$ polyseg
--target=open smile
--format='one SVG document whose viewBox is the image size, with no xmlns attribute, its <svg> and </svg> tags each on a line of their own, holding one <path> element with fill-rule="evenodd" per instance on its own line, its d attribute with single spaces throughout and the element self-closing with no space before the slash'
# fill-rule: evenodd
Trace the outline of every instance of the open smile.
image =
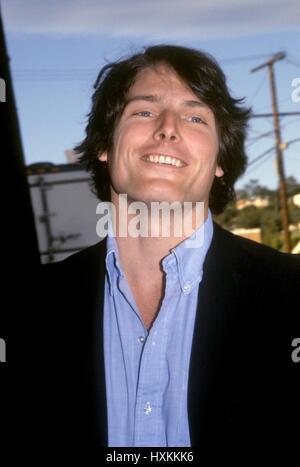
<svg viewBox="0 0 300 467">
<path fill-rule="evenodd" d="M 162 165 L 170 167 L 180 168 L 186 166 L 187 164 L 178 158 L 173 156 L 162 154 L 147 154 L 142 157 L 143 161 L 159 165 Z"/>
</svg>

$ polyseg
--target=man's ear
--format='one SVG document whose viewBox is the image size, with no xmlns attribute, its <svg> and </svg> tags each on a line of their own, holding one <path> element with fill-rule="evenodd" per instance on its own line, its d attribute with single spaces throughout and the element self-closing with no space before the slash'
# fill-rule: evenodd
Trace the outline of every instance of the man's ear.
<svg viewBox="0 0 300 467">
<path fill-rule="evenodd" d="M 220 165 L 217 165 L 216 167 L 215 176 L 218 177 L 222 177 L 224 174 L 224 172 Z"/>
<path fill-rule="evenodd" d="M 107 151 L 103 151 L 105 152 L 100 153 L 99 152 L 97 157 L 99 161 L 103 162 L 107 162 Z"/>
</svg>

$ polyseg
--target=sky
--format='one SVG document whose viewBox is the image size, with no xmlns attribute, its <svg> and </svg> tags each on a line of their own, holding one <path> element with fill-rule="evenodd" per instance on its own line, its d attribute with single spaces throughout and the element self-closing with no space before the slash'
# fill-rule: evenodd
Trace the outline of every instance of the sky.
<svg viewBox="0 0 300 467">
<path fill-rule="evenodd" d="M 245 105 L 251 106 L 254 114 L 271 112 L 270 87 L 266 68 L 254 73 L 249 70 L 264 62 L 280 51 L 286 51 L 286 59 L 277 62 L 274 68 L 276 81 L 279 112 L 300 112 L 300 103 L 292 99 L 293 88 L 292 83 L 295 78 L 300 78 L 300 5 L 296 0 L 185 0 L 113 0 L 0 0 L 26 164 L 48 161 L 57 164 L 66 162 L 65 150 L 72 148 L 83 139 L 87 113 L 89 111 L 94 82 L 101 67 L 108 62 L 141 50 L 144 46 L 165 43 L 194 47 L 212 54 L 218 61 L 226 75 L 229 88 L 234 97 L 245 97 Z M 247 171 L 237 184 L 238 189 L 253 179 L 258 179 L 260 183 L 274 189 L 278 183 L 274 150 L 259 158 L 264 153 L 275 146 L 272 118 L 251 118 L 246 145 L 249 163 Z M 284 152 L 285 173 L 300 179 L 300 140 L 290 144 Z M 300 115 L 281 118 L 282 141 L 288 142 L 300 137 Z"/>
</svg>

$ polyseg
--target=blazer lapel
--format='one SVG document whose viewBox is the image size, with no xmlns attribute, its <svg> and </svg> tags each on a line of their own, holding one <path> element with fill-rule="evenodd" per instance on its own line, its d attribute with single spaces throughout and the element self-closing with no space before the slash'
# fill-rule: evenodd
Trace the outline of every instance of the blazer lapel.
<svg viewBox="0 0 300 467">
<path fill-rule="evenodd" d="M 77 317 L 75 326 L 80 346 L 79 364 L 82 366 L 80 372 L 75 364 L 74 377 L 82 392 L 81 398 L 83 402 L 82 412 L 81 433 L 82 438 L 87 439 L 88 444 L 95 446 L 107 446 L 107 418 L 106 399 L 103 332 L 103 319 L 104 297 L 106 240 L 105 239 L 85 251 L 76 263 L 76 268 L 72 264 L 73 283 L 76 277 L 82 277 L 78 292 L 73 296 L 75 301 L 72 305 Z M 76 380 L 76 374 L 80 374 L 81 381 Z"/>
<path fill-rule="evenodd" d="M 188 408 L 191 442 L 192 446 L 200 446 L 215 428 L 215 423 L 218 416 L 218 404 L 220 400 L 220 376 L 222 372 L 220 365 L 221 357 L 226 351 L 227 342 L 231 342 L 230 335 L 233 331 L 232 316 L 233 311 L 239 301 L 239 292 L 238 285 L 240 277 L 235 267 L 235 255 L 221 228 L 215 224 L 213 239 L 204 264 L 203 278 L 199 287 L 198 304 L 191 355 L 189 374 L 188 397 Z"/>
<path fill-rule="evenodd" d="M 91 415 L 93 422 L 91 426 L 94 427 L 94 433 L 92 433 L 92 441 L 95 446 L 107 446 L 108 441 L 107 434 L 107 418 L 106 395 L 105 376 L 104 353 L 103 322 L 104 296 L 105 272 L 106 239 L 99 243 L 99 250 L 96 255 L 92 258 L 92 268 L 93 270 L 91 275 L 90 290 L 91 303 L 93 311 L 90 323 L 90 335 L 92 336 L 91 359 L 93 363 L 91 374 L 91 402 Z"/>
</svg>

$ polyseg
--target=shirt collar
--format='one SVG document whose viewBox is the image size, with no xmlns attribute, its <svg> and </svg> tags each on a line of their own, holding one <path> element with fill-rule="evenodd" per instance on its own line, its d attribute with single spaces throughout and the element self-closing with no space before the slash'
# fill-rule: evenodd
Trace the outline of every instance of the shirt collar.
<svg viewBox="0 0 300 467">
<path fill-rule="evenodd" d="M 203 266 L 206 255 L 212 240 L 213 232 L 213 224 L 211 212 L 208 209 L 208 215 L 206 221 L 189 237 L 182 242 L 176 247 L 172 249 L 170 254 L 163 261 L 162 265 L 166 273 L 171 269 L 176 269 L 178 274 L 181 289 L 184 294 L 188 294 L 199 284 L 202 279 L 203 271 Z"/>
<path fill-rule="evenodd" d="M 110 218 L 108 220 L 108 234 L 106 240 L 106 246 L 107 250 L 106 257 L 105 262 L 106 260 L 106 268 L 108 276 L 109 289 L 110 295 L 113 295 L 113 291 L 115 287 L 116 283 L 117 277 L 125 277 L 124 273 L 122 269 L 120 261 L 118 248 L 116 240 L 113 234 L 112 222 Z"/>
<path fill-rule="evenodd" d="M 199 284 L 202 279 L 203 271 L 203 264 L 208 250 L 212 240 L 213 232 L 213 223 L 210 210 L 208 210 L 208 215 L 206 220 L 203 225 L 198 228 L 193 234 L 171 250 L 171 253 L 162 260 L 162 265 L 165 272 L 177 270 L 181 290 L 184 294 L 188 294 Z M 112 295 L 116 284 L 117 277 L 125 277 L 121 265 L 117 243 L 113 234 L 111 218 L 108 221 L 108 234 L 106 240 L 107 251 L 106 256 L 106 269 L 108 274 L 108 278 L 110 295 Z"/>
</svg>

